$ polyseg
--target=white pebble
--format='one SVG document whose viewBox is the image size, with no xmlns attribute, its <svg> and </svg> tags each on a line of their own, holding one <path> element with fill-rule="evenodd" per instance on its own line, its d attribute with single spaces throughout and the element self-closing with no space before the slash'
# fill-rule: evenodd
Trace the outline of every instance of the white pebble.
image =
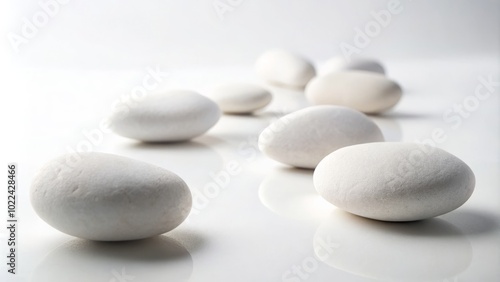
<svg viewBox="0 0 500 282">
<path fill-rule="evenodd" d="M 259 76 L 268 82 L 283 86 L 297 88 L 303 88 L 316 73 L 313 65 L 309 61 L 302 57 L 288 51 L 279 49 L 273 49 L 264 53 L 257 59 L 256 66 L 256 71 Z"/>
<path fill-rule="evenodd" d="M 372 114 L 380 113 L 388 110 L 397 104 L 402 95 L 402 90 L 398 84 L 388 79 L 383 75 L 370 72 L 360 71 L 342 71 L 328 74 L 328 75 L 316 77 L 310 81 L 305 90 L 307 99 L 314 105 L 320 105 L 324 104 L 339 105 L 350 107 L 365 113 Z"/>
<path fill-rule="evenodd" d="M 140 239 L 158 235 L 171 230 L 180 224 L 186 218 L 190 211 L 192 202 L 191 194 L 186 184 L 179 176 L 165 169 L 146 163 L 127 158 L 109 154 L 97 153 L 74 153 L 62 156 L 49 162 L 40 169 L 33 181 L 31 188 L 31 202 L 34 209 L 39 216 L 50 225 L 59 230 L 70 235 L 86 239 L 104 241 L 116 241 Z"/>
<path fill-rule="evenodd" d="M 378 126 L 362 113 L 346 107 L 325 105 L 309 107 L 289 114 L 272 123 L 260 134 L 258 144 L 261 151 L 274 160 L 293 166 L 303 168 L 315 168 L 318 163 L 326 156 L 337 149 L 354 144 L 383 141 L 384 138 Z"/>
<path fill-rule="evenodd" d="M 434 217 L 451 211 L 459 207 L 466 202 L 474 190 L 475 178 L 470 168 L 461 160 L 449 153 L 441 149 L 423 145 L 410 143 L 393 143 L 388 142 L 356 145 L 340 149 L 329 155 L 320 162 L 314 173 L 314 185 L 318 192 L 328 201 L 338 207 L 354 214 L 373 219 L 388 221 L 411 221 Z"/>
<path fill-rule="evenodd" d="M 111 127 L 114 132 L 125 137 L 148 142 L 171 142 L 188 140 L 198 136 L 204 133 L 217 123 L 221 114 L 220 110 L 216 103 L 209 99 L 195 92 L 186 90 L 175 90 L 161 94 L 153 94 L 146 96 L 141 100 L 137 102 L 133 102 L 126 110 L 121 110 L 115 111 L 111 117 Z"/>
<path fill-rule="evenodd" d="M 272 99 L 271 93 L 267 90 L 257 85 L 245 83 L 233 83 L 219 86 L 214 89 L 211 97 L 219 106 L 224 113 L 237 114 L 249 114 L 264 107 L 270 103 Z"/>
<path fill-rule="evenodd" d="M 373 59 L 363 58 L 354 58 L 347 60 L 342 57 L 334 57 L 325 62 L 325 63 L 320 69 L 321 75 L 325 75 L 333 72 L 351 70 L 355 70 L 373 72 L 381 74 L 385 74 L 384 68 L 381 63 Z"/>
</svg>

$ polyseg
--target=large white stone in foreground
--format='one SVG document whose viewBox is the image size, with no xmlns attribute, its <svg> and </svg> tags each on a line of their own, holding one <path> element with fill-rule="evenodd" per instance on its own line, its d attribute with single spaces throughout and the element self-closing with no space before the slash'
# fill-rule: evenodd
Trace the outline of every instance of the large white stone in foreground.
<svg viewBox="0 0 500 282">
<path fill-rule="evenodd" d="M 31 202 L 35 211 L 42 219 L 55 228 L 70 235 L 91 240 L 108 241 L 116 241 L 140 239 L 162 234 L 175 228 L 186 218 L 190 211 L 192 202 L 191 194 L 185 182 L 176 174 L 157 166 L 127 158 L 109 154 L 97 153 L 82 153 L 80 154 L 64 155 L 49 162 L 40 169 L 34 179 L 31 188 Z"/>
</svg>

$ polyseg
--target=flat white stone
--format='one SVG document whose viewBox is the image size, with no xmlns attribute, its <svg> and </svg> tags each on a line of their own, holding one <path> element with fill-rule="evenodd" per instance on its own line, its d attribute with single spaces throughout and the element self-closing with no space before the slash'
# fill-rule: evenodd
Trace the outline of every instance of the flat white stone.
<svg viewBox="0 0 500 282">
<path fill-rule="evenodd" d="M 117 241 L 141 239 L 161 234 L 171 230 L 176 227 L 186 218 L 190 211 L 192 202 L 190 190 L 183 180 L 175 174 L 162 168 L 146 163 L 127 158 L 109 154 L 97 153 L 74 153 L 62 156 L 47 163 L 39 170 L 33 181 L 31 188 L 31 202 L 34 209 L 39 216 L 50 225 L 59 230 L 70 235 L 86 239 L 104 241 Z"/>
<path fill-rule="evenodd" d="M 210 99 L 192 91 L 184 90 L 175 90 L 160 94 L 151 94 L 136 102 L 133 101 L 129 107 L 114 112 L 111 117 L 111 127 L 114 132 L 122 136 L 142 141 L 151 142 L 172 142 L 188 140 L 203 134 L 216 124 L 220 117 L 221 113 L 217 104 Z"/>
<path fill-rule="evenodd" d="M 411 221 L 424 219 L 442 215 L 459 207 L 467 201 L 473 192 L 475 184 L 475 177 L 471 169 L 461 160 L 449 153 L 441 149 L 423 145 L 410 143 L 385 142 L 364 144 L 346 147 L 336 151 L 324 158 L 317 167 L 314 173 L 313 179 L 316 190 L 328 201 L 341 209 L 360 216 L 385 221 Z"/>
<path fill-rule="evenodd" d="M 324 65 L 320 69 L 320 74 L 325 75 L 334 72 L 350 70 L 355 70 L 373 72 L 381 74 L 385 74 L 385 70 L 381 63 L 376 60 L 367 58 L 354 58 L 347 60 L 342 57 L 335 57 L 326 61 Z"/>
<path fill-rule="evenodd" d="M 302 57 L 286 50 L 278 49 L 274 49 L 265 52 L 258 58 L 255 67 L 258 75 L 265 80 L 271 83 L 283 86 L 295 88 L 303 88 L 316 74 L 314 67 L 309 61 Z"/>
<path fill-rule="evenodd" d="M 361 71 L 339 71 L 323 76 L 319 76 L 311 80 L 306 87 L 305 91 L 308 101 L 314 105 L 321 105 L 326 104 L 346 106 L 368 114 L 377 114 L 388 110 L 396 105 L 402 96 L 402 91 L 400 86 L 396 83 L 388 79 L 383 75 L 371 72 Z"/>
<path fill-rule="evenodd" d="M 318 163 L 326 156 L 337 149 L 347 146 L 362 143 L 383 141 L 384 137 L 376 124 L 363 114 L 355 110 L 346 107 L 325 105 L 309 107 L 289 114 L 272 123 L 260 134 L 258 144 L 261 151 L 269 157 L 282 163 L 301 168 L 315 168 Z"/>
<path fill-rule="evenodd" d="M 272 99 L 272 94 L 267 90 L 257 85 L 246 83 L 232 83 L 218 86 L 213 91 L 211 97 L 219 106 L 224 113 L 243 114 L 249 114 L 264 107 L 270 103 Z"/>
</svg>

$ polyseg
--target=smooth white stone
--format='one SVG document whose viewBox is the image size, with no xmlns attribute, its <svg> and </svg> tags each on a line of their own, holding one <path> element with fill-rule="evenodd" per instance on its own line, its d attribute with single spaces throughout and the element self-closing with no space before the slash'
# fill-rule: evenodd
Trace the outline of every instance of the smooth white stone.
<svg viewBox="0 0 500 282">
<path fill-rule="evenodd" d="M 186 218 L 190 211 L 192 203 L 191 193 L 188 187 L 180 177 L 169 171 L 150 164 L 119 156 L 101 153 L 75 153 L 62 156 L 49 162 L 40 169 L 34 179 L 31 188 L 31 202 L 34 209 L 39 216 L 50 225 L 59 230 L 70 235 L 86 239 L 104 241 L 117 241 L 141 239 L 161 234 L 171 230 L 179 225 Z"/>
<path fill-rule="evenodd" d="M 249 114 L 264 107 L 270 103 L 272 99 L 271 93 L 267 90 L 257 85 L 245 83 L 234 83 L 217 86 L 213 91 L 211 97 L 219 106 L 224 113 L 243 114 Z"/>
<path fill-rule="evenodd" d="M 111 117 L 111 127 L 114 132 L 125 137 L 148 142 L 172 142 L 189 140 L 204 133 L 217 123 L 220 117 L 221 112 L 217 104 L 210 99 L 192 91 L 184 90 L 174 90 L 161 94 L 151 94 L 144 97 L 140 102 L 132 102 L 132 105 L 125 110 L 115 111 Z"/>
<path fill-rule="evenodd" d="M 289 114 L 272 123 L 260 134 L 258 144 L 261 151 L 274 160 L 293 166 L 303 168 L 315 168 L 318 163 L 326 156 L 337 149 L 347 146 L 362 143 L 383 141 L 384 137 L 376 124 L 363 114 L 355 110 L 346 107 L 325 105 L 309 107 Z"/>
<path fill-rule="evenodd" d="M 300 56 L 285 50 L 278 49 L 275 49 L 264 52 L 257 60 L 256 65 L 256 71 L 259 76 L 265 80 L 272 83 L 283 86 L 297 88 L 303 88 L 316 74 L 314 67 L 308 60 Z"/>
<path fill-rule="evenodd" d="M 396 105 L 402 96 L 402 90 L 398 84 L 388 79 L 383 75 L 371 72 L 359 71 L 339 71 L 323 76 L 316 77 L 309 82 L 305 90 L 306 96 L 309 102 L 315 105 L 331 104 L 332 105 L 340 105 L 352 108 L 368 114 L 374 114 L 383 112 L 388 110 Z"/>
<path fill-rule="evenodd" d="M 316 168 L 313 179 L 316 190 L 328 201 L 339 208 L 360 216 L 385 221 L 411 221 L 434 217 L 447 213 L 459 207 L 467 201 L 473 192 L 475 184 L 475 178 L 471 169 L 461 160 L 449 153 L 441 149 L 419 144 L 407 143 L 386 142 L 380 143 L 362 144 L 343 148 L 334 152 L 323 159 Z"/>
<path fill-rule="evenodd" d="M 326 61 L 324 65 L 320 69 L 320 74 L 325 75 L 334 72 L 350 70 L 355 70 L 373 72 L 381 74 L 385 74 L 385 70 L 381 63 L 373 59 L 363 58 L 354 58 L 347 60 L 342 57 L 335 57 Z"/>
</svg>

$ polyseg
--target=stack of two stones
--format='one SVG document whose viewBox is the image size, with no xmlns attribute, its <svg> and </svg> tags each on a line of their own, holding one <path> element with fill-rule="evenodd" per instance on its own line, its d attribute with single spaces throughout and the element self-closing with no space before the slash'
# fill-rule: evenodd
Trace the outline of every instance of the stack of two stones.
<svg viewBox="0 0 500 282">
<path fill-rule="evenodd" d="M 322 74 L 315 77 L 314 68 L 306 59 L 283 50 L 274 50 L 262 55 L 257 64 L 260 75 L 269 81 L 291 87 L 305 86 L 305 96 L 313 106 L 288 114 L 268 126 L 259 136 L 259 148 L 267 156 L 279 162 L 299 168 L 314 169 L 313 182 L 318 193 L 333 205 L 356 215 L 383 221 L 413 221 L 438 216 L 458 208 L 468 200 L 474 190 L 475 178 L 471 169 L 460 159 L 441 149 L 419 144 L 395 142 L 385 142 L 381 130 L 366 114 L 379 114 L 392 108 L 401 99 L 402 91 L 399 85 L 385 77 L 385 70 L 377 61 L 365 59 L 347 61 L 337 58 L 332 59 L 326 63 Z"/>
</svg>

